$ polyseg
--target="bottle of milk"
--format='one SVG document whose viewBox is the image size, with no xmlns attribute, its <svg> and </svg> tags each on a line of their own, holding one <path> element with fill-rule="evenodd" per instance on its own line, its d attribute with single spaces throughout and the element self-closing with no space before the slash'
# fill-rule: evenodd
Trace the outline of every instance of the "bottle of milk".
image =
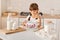
<svg viewBox="0 0 60 40">
<path fill-rule="evenodd" d="M 7 22 L 7 30 L 11 30 L 13 20 L 11 20 L 12 16 L 11 18 L 11 13 L 8 13 Z"/>
</svg>

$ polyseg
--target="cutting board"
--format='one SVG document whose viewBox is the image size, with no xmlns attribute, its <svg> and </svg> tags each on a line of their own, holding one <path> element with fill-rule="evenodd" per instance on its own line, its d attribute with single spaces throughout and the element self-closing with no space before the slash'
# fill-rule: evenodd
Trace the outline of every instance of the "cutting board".
<svg viewBox="0 0 60 40">
<path fill-rule="evenodd" d="M 20 27 L 20 28 L 13 30 L 1 29 L 0 28 L 0 33 L 7 34 L 13 34 L 14 33 L 26 31 L 26 29 Z"/>
</svg>

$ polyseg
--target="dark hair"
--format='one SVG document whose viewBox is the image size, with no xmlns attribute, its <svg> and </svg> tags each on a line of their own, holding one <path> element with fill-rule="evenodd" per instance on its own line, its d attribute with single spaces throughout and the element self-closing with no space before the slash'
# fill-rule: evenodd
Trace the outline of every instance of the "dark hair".
<svg viewBox="0 0 60 40">
<path fill-rule="evenodd" d="M 33 2 L 30 6 L 29 10 L 38 10 L 38 4 L 34 3 Z"/>
</svg>

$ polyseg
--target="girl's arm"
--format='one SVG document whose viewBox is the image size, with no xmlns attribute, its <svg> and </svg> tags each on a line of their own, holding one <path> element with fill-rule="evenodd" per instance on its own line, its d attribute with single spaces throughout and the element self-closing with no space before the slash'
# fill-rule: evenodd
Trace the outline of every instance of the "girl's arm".
<svg viewBox="0 0 60 40">
<path fill-rule="evenodd" d="M 23 23 L 22 21 L 22 25 L 25 26 L 26 26 L 27 21 L 26 19 Z"/>
<path fill-rule="evenodd" d="M 26 26 L 26 22 L 27 23 L 30 16 L 29 14 L 27 17 L 22 23 L 23 26 Z"/>
<path fill-rule="evenodd" d="M 39 30 L 43 28 L 41 25 L 41 16 L 39 16 L 38 19 L 38 28 Z"/>
</svg>

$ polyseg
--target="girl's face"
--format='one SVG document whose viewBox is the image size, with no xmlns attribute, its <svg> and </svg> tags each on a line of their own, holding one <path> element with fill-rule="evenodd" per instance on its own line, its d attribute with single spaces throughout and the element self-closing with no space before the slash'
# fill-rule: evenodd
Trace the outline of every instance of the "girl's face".
<svg viewBox="0 0 60 40">
<path fill-rule="evenodd" d="M 33 10 L 32 9 L 31 14 L 37 14 L 38 12 L 38 10 Z"/>
</svg>

